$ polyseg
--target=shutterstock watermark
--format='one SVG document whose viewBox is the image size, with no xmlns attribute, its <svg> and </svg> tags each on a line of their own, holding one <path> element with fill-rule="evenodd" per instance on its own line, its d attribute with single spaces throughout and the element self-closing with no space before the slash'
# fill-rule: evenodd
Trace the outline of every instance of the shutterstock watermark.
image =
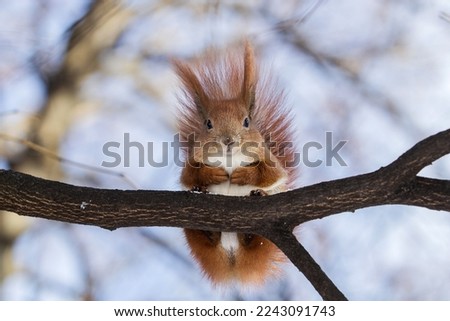
<svg viewBox="0 0 450 321">
<path fill-rule="evenodd" d="M 290 155 L 283 167 L 295 167 L 301 165 L 308 167 L 331 166 L 336 164 L 340 166 L 348 166 L 340 153 L 348 140 L 341 140 L 334 142 L 332 132 L 325 132 L 325 141 L 309 141 L 299 147 L 301 151 L 297 151 L 298 146 L 289 141 L 279 145 L 275 142 L 266 142 L 262 143 L 252 142 L 246 142 L 242 144 L 232 144 L 224 145 L 223 143 L 214 141 L 203 143 L 195 139 L 195 136 L 189 137 L 190 143 L 180 140 L 180 134 L 174 135 L 174 139 L 169 142 L 141 142 L 132 140 L 129 133 L 124 133 L 122 142 L 114 141 L 106 142 L 101 150 L 106 158 L 100 166 L 111 168 L 121 166 L 128 167 L 137 162 L 139 167 L 149 166 L 159 168 L 174 164 L 180 167 L 185 167 L 185 153 L 182 151 L 191 148 L 194 154 L 199 155 L 211 166 L 231 166 L 237 160 L 240 166 L 250 166 L 258 162 L 263 156 L 265 160 L 274 160 L 273 151 L 277 149 L 279 156 Z"/>
</svg>

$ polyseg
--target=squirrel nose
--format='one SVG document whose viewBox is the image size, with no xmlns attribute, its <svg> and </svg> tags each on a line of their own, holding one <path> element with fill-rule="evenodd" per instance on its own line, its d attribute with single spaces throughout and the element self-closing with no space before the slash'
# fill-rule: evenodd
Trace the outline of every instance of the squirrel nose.
<svg viewBox="0 0 450 321">
<path fill-rule="evenodd" d="M 223 144 L 227 146 L 230 146 L 234 144 L 235 143 L 233 139 L 229 137 L 226 137 L 222 139 Z"/>
</svg>

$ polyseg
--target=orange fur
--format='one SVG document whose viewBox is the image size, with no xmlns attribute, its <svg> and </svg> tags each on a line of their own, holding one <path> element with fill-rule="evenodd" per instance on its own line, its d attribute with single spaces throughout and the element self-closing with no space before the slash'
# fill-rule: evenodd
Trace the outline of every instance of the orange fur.
<svg viewBox="0 0 450 321">
<path fill-rule="evenodd" d="M 269 73 L 263 73 L 259 70 L 251 45 L 246 43 L 243 52 L 239 50 L 229 50 L 221 57 L 217 51 L 211 51 L 204 57 L 189 64 L 179 61 L 174 61 L 174 66 L 183 86 L 183 95 L 180 99 L 179 126 L 181 141 L 188 142 L 185 152 L 186 161 L 181 176 L 181 182 L 187 189 L 198 188 L 202 190 L 223 184 L 231 187 L 240 186 L 263 190 L 262 195 L 275 184 L 282 184 L 276 192 L 288 189 L 296 177 L 296 168 L 288 167 L 294 157 L 292 142 L 293 134 L 290 114 L 284 103 L 284 93 L 276 87 Z M 267 277 L 276 273 L 278 264 L 285 258 L 277 247 L 270 241 L 257 235 L 239 233 L 232 241 L 232 245 L 223 245 L 222 232 L 213 232 L 185 229 L 185 235 L 193 256 L 198 261 L 206 275 L 215 283 L 222 283 L 234 280 L 244 283 L 262 284 Z M 212 155 L 219 155 L 219 159 L 223 161 L 234 155 L 234 148 L 239 148 L 236 155 L 240 165 L 211 164 Z M 226 250 L 223 246 L 231 246 L 232 250 Z"/>
<path fill-rule="evenodd" d="M 206 109 L 211 103 L 209 97 L 214 97 L 214 106 L 219 102 L 228 101 L 241 96 L 244 72 L 244 67 L 241 51 L 231 50 L 224 53 L 221 58 L 218 51 L 213 51 L 189 64 L 176 60 L 174 62 L 175 69 L 184 87 L 183 95 L 179 98 L 180 103 L 178 125 L 180 133 L 180 140 L 189 142 L 189 149 L 193 148 L 193 135 L 202 142 L 202 116 L 195 103 L 195 92 L 200 92 L 201 99 Z M 292 115 L 286 104 L 284 91 L 279 88 L 272 75 L 267 70 L 263 72 L 257 67 L 255 59 L 252 55 L 251 60 L 254 65 L 253 69 L 258 77 L 252 78 L 255 84 L 255 105 L 253 113 L 253 121 L 259 134 L 263 137 L 263 141 L 269 146 L 271 153 L 277 158 L 281 165 L 288 173 L 288 186 L 291 187 L 298 175 L 298 168 L 289 166 L 294 161 L 294 148 L 291 143 L 294 142 L 294 127 L 292 123 Z"/>
<path fill-rule="evenodd" d="M 220 167 L 213 167 L 205 165 L 201 163 L 193 163 L 186 162 L 185 168 L 182 172 L 181 180 L 185 186 L 192 188 L 196 186 L 201 187 L 206 187 L 212 184 L 218 184 L 222 182 L 227 181 L 229 177 L 225 170 Z"/>
<path fill-rule="evenodd" d="M 240 248 L 233 260 L 230 259 L 225 251 L 219 244 L 220 232 L 209 232 L 189 229 L 185 229 L 185 235 L 193 256 L 199 263 L 202 266 L 203 270 L 213 283 L 217 284 L 236 280 L 242 283 L 263 284 L 267 277 L 273 276 L 278 273 L 278 264 L 284 262 L 285 258 L 282 253 L 272 242 L 260 236 L 251 234 L 239 234 Z M 214 236 L 208 236 L 204 233 L 210 233 Z"/>
</svg>

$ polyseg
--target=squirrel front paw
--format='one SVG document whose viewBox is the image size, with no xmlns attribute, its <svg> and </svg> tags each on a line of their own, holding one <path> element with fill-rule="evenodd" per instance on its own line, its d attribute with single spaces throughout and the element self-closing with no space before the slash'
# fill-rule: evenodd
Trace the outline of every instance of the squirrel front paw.
<svg viewBox="0 0 450 321">
<path fill-rule="evenodd" d="M 229 176 L 225 169 L 221 167 L 217 167 L 207 166 L 206 165 L 201 168 L 199 175 L 199 180 L 207 185 L 215 184 L 219 184 L 224 182 L 228 180 Z"/>
<path fill-rule="evenodd" d="M 209 191 L 207 187 L 208 186 L 201 186 L 195 185 L 189 190 L 192 192 L 208 194 L 209 192 Z"/>
<path fill-rule="evenodd" d="M 231 176 L 231 183 L 239 185 L 253 185 L 259 187 L 267 187 L 275 183 L 281 178 L 283 174 L 278 167 L 271 166 L 265 162 L 261 162 L 256 165 L 247 166 L 243 167 L 239 167 L 235 169 Z"/>
<path fill-rule="evenodd" d="M 235 169 L 231 176 L 231 180 L 230 180 L 232 184 L 243 185 L 258 185 L 260 178 L 260 174 L 256 166 L 248 166 L 246 167 L 239 167 Z"/>
<path fill-rule="evenodd" d="M 265 191 L 261 189 L 255 189 L 250 192 L 249 196 L 268 196 L 269 194 Z"/>
</svg>

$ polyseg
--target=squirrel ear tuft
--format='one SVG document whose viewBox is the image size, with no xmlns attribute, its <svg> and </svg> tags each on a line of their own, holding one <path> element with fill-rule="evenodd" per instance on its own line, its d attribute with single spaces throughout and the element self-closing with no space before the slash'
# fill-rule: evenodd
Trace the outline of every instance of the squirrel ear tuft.
<svg viewBox="0 0 450 321">
<path fill-rule="evenodd" d="M 196 74 L 187 64 L 175 59 L 171 61 L 174 66 L 176 73 L 182 82 L 189 97 L 191 98 L 200 114 L 205 120 L 207 117 L 207 111 L 206 109 L 209 103 L 209 100 Z"/>
<path fill-rule="evenodd" d="M 249 41 L 246 41 L 245 45 L 244 60 L 244 74 L 242 88 L 241 93 L 245 103 L 248 109 L 248 112 L 251 118 L 255 103 L 256 83 L 256 70 L 254 53 L 253 48 Z"/>
</svg>

